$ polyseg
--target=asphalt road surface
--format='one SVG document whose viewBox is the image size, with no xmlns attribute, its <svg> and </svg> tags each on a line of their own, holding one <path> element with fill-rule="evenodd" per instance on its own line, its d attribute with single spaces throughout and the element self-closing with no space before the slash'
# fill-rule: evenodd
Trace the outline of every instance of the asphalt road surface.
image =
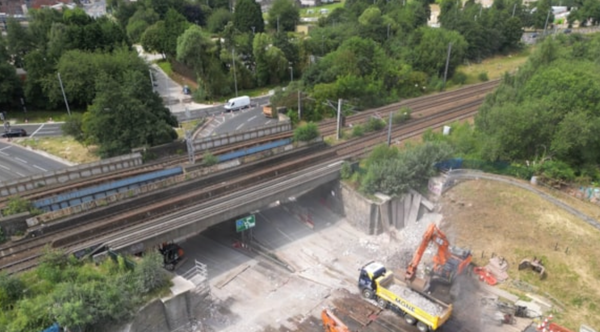
<svg viewBox="0 0 600 332">
<path fill-rule="evenodd" d="M 45 157 L 36 153 L 23 148 L 2 142 L 0 142 L 0 182 L 8 181 L 31 175 L 65 168 L 67 165 L 57 161 Z"/>
<path fill-rule="evenodd" d="M 219 105 L 191 110 L 188 112 L 183 112 L 173 113 L 179 121 L 183 121 L 201 118 L 206 116 L 219 115 L 226 112 L 223 105 Z M 251 98 L 252 105 L 263 105 L 268 103 L 270 96 L 263 96 L 259 97 Z M 189 118 L 187 114 L 189 112 Z"/>
<path fill-rule="evenodd" d="M 211 123 L 213 126 L 213 135 L 217 135 L 236 132 L 237 131 L 243 131 L 262 126 L 275 123 L 279 120 L 267 118 L 263 115 L 261 106 L 257 106 L 250 109 L 238 111 L 232 113 L 228 112 L 216 117 Z"/>
<path fill-rule="evenodd" d="M 21 128 L 25 129 L 29 137 L 40 137 L 61 136 L 62 134 L 61 126 L 64 123 L 61 122 L 57 123 L 53 123 L 31 124 L 20 124 L 11 126 L 14 128 Z"/>
</svg>

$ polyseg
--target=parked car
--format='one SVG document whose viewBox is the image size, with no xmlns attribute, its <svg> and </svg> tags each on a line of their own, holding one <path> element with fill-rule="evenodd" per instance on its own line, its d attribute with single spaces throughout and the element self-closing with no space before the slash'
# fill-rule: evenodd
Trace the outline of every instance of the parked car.
<svg viewBox="0 0 600 332">
<path fill-rule="evenodd" d="M 566 34 L 568 34 L 572 32 L 572 30 L 570 29 L 565 29 L 564 32 Z"/>
<path fill-rule="evenodd" d="M 2 137 L 6 138 L 7 137 L 23 137 L 27 136 L 27 132 L 24 129 L 20 128 L 11 128 L 9 129 L 3 133 L 2 132 Z"/>
<path fill-rule="evenodd" d="M 183 93 L 186 95 L 191 95 L 191 91 L 188 85 L 184 85 L 183 89 Z"/>
</svg>

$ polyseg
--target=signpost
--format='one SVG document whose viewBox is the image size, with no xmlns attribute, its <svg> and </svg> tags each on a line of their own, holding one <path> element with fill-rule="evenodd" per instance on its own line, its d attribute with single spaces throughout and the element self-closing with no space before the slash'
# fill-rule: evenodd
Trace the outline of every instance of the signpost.
<svg viewBox="0 0 600 332">
<path fill-rule="evenodd" d="M 254 215 L 249 215 L 249 216 L 236 220 L 236 232 L 241 232 L 249 229 L 255 227 L 256 224 L 256 220 Z"/>
</svg>

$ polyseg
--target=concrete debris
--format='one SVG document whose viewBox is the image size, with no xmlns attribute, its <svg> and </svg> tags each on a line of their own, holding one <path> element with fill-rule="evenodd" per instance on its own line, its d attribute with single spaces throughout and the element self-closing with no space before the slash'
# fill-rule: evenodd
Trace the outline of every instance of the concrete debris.
<svg viewBox="0 0 600 332">
<path fill-rule="evenodd" d="M 394 293 L 397 294 L 426 312 L 433 316 L 439 316 L 443 314 L 444 308 L 440 305 L 430 300 L 417 292 L 413 291 L 408 288 L 398 284 L 393 284 L 388 289 Z"/>
<path fill-rule="evenodd" d="M 508 279 L 507 268 L 508 270 L 508 264 L 504 258 L 496 256 L 491 258 L 489 264 L 485 266 L 486 269 L 491 272 L 491 274 L 498 280 L 496 281 L 502 282 Z"/>
</svg>

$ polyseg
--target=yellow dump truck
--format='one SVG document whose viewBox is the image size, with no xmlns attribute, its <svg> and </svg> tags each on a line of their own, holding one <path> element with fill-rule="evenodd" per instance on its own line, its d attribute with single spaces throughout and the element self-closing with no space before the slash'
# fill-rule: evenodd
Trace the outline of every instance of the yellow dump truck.
<svg viewBox="0 0 600 332">
<path fill-rule="evenodd" d="M 267 104 L 263 106 L 263 115 L 268 118 L 278 118 L 278 114 L 280 113 L 284 113 L 287 111 L 286 107 L 281 107 L 273 108 L 271 104 Z"/>
<path fill-rule="evenodd" d="M 358 283 L 359 289 L 363 297 L 370 300 L 375 300 L 380 307 L 390 309 L 403 317 L 407 323 L 412 325 L 416 324 L 417 328 L 422 332 L 435 331 L 441 326 L 450 318 L 452 310 L 452 305 L 444 303 L 436 299 L 421 293 L 412 290 L 399 280 L 396 279 L 392 271 L 387 270 L 383 264 L 376 262 L 372 262 L 361 268 Z"/>
</svg>

